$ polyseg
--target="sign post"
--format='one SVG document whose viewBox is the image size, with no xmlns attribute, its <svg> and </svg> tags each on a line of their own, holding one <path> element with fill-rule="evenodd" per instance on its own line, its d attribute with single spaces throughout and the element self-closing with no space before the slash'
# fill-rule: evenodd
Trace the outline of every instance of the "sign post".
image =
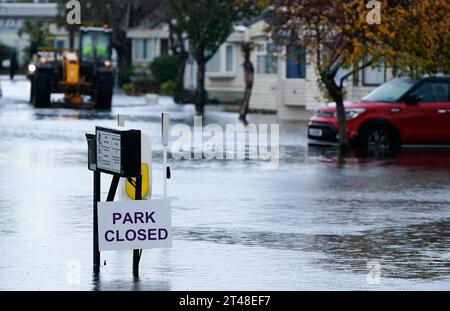
<svg viewBox="0 0 450 311">
<path fill-rule="evenodd" d="M 101 173 L 113 175 L 106 202 L 113 202 L 121 177 L 131 178 L 132 177 L 136 178 L 136 199 L 141 198 L 141 186 L 142 182 L 141 171 L 141 147 L 140 142 L 141 132 L 137 130 L 122 131 L 100 127 L 96 127 L 96 134 L 86 134 L 88 145 L 88 164 L 89 170 L 93 171 L 94 178 L 93 183 L 93 268 L 95 273 L 99 273 L 101 260 L 99 244 L 99 238 L 98 207 L 101 200 Z M 133 265 L 133 274 L 138 273 L 139 257 L 139 252 L 134 252 Z"/>
<path fill-rule="evenodd" d="M 167 165 L 167 159 L 169 135 L 169 114 L 167 113 L 162 113 L 162 134 L 163 156 L 163 172 L 164 176 L 163 183 L 163 195 L 165 199 L 167 196 L 167 179 L 170 178 L 170 169 Z"/>
<path fill-rule="evenodd" d="M 93 264 L 95 273 L 99 273 L 100 269 L 100 255 L 98 239 L 98 203 L 101 199 L 100 194 L 101 181 L 100 172 L 94 172 L 94 179 L 93 183 L 94 187 L 93 210 L 93 227 L 94 232 L 93 237 Z"/>
<path fill-rule="evenodd" d="M 167 180 L 170 176 L 170 170 L 167 163 L 168 130 L 169 118 L 168 114 L 163 114 L 162 130 L 164 155 L 164 199 L 156 200 L 143 200 L 142 188 L 143 182 L 142 167 L 148 167 L 147 163 L 141 163 L 141 144 L 142 138 L 140 130 L 120 130 L 101 127 L 96 127 L 96 134 L 86 134 L 88 145 L 88 167 L 93 173 L 93 270 L 97 275 L 100 271 L 100 251 L 116 250 L 120 249 L 133 250 L 133 276 L 139 277 L 139 264 L 143 249 L 171 247 L 172 239 L 170 201 L 166 199 L 167 193 Z M 121 178 L 126 178 L 128 184 L 135 190 L 134 201 L 127 201 L 113 202 Z M 109 174 L 113 176 L 106 201 L 101 203 L 101 173 Z M 119 116 L 119 127 L 124 125 L 123 117 Z"/>
<path fill-rule="evenodd" d="M 142 250 L 137 249 L 133 249 L 133 276 L 138 278 L 139 274 L 139 267 L 140 259 L 142 254 Z M 135 197 L 136 201 L 138 201 L 142 199 L 141 188 L 142 190 L 142 175 L 138 175 L 140 176 L 136 176 L 136 183 L 135 188 L 136 192 L 135 193 Z"/>
</svg>

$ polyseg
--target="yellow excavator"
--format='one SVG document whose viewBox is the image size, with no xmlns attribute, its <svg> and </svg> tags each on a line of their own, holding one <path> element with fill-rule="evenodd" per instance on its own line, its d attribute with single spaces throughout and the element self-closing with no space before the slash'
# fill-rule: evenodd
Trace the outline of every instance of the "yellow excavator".
<svg viewBox="0 0 450 311">
<path fill-rule="evenodd" d="M 106 27 L 80 27 L 78 31 L 79 49 L 65 49 L 49 47 L 37 48 L 34 57 L 34 61 L 28 65 L 28 74 L 31 84 L 31 90 L 30 99 L 35 108 L 46 108 L 51 107 L 51 93 L 64 93 L 64 102 L 74 107 L 91 108 L 101 110 L 107 110 L 111 109 L 114 80 L 113 68 L 111 60 L 112 52 L 112 30 Z"/>
</svg>

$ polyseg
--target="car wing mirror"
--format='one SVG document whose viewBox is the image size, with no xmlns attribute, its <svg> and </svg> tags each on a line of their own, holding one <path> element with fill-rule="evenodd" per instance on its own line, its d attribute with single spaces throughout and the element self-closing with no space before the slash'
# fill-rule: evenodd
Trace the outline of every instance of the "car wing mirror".
<svg viewBox="0 0 450 311">
<path fill-rule="evenodd" d="M 406 97 L 405 101 L 406 103 L 411 104 L 416 104 L 420 102 L 423 98 L 423 96 L 418 94 L 410 94 Z"/>
</svg>

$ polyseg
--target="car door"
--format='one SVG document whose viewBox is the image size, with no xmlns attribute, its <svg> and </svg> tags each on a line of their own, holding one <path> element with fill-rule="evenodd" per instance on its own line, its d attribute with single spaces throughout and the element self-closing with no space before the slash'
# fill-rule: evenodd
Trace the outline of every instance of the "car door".
<svg viewBox="0 0 450 311">
<path fill-rule="evenodd" d="M 401 128 L 403 143 L 410 144 L 450 144 L 450 84 L 445 81 L 423 81 L 412 94 L 419 96 L 420 100 L 416 103 L 402 103 L 401 116 Z"/>
</svg>

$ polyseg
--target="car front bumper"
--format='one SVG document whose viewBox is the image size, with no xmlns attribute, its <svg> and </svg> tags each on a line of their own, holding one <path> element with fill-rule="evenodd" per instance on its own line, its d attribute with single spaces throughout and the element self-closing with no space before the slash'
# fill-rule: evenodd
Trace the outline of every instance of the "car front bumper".
<svg viewBox="0 0 450 311">
<path fill-rule="evenodd" d="M 324 122 L 310 121 L 308 128 L 308 138 L 310 141 L 310 143 L 316 143 L 320 144 L 327 143 L 338 143 L 338 132 L 336 128 L 332 124 Z"/>
</svg>

